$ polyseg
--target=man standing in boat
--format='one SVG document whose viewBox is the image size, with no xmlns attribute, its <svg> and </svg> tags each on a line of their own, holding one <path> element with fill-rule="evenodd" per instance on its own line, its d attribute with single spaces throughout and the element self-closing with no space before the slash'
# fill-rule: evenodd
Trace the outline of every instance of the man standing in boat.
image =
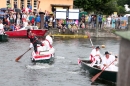
<svg viewBox="0 0 130 86">
<path fill-rule="evenodd" d="M 34 50 L 36 54 L 40 54 L 39 53 L 37 49 L 37 44 L 41 44 L 39 45 L 43 46 L 43 43 L 40 41 L 38 39 L 35 34 L 30 31 L 28 35 L 28 39 L 29 38 L 31 43 L 30 44 L 30 48 L 34 47 Z"/>
<path fill-rule="evenodd" d="M 107 67 L 106 70 L 113 70 L 114 71 L 114 70 L 119 70 L 117 69 L 118 67 L 115 66 L 114 62 L 117 61 L 117 58 L 116 59 L 115 56 L 110 54 L 108 51 L 105 52 L 105 56 L 102 58 L 102 65 L 101 65 L 101 69 L 104 69 L 106 67 Z M 112 65 L 111 63 L 113 63 Z M 111 65 L 110 65 L 111 64 Z"/>
<path fill-rule="evenodd" d="M 97 63 L 97 65 L 98 67 L 101 62 L 101 55 L 99 49 L 101 48 L 98 46 L 92 50 L 90 54 L 90 57 L 89 57 L 92 63 L 92 67 L 93 66 Z"/>
<path fill-rule="evenodd" d="M 0 34 L 4 34 L 4 26 L 2 22 L 2 20 L 0 20 Z"/>
</svg>

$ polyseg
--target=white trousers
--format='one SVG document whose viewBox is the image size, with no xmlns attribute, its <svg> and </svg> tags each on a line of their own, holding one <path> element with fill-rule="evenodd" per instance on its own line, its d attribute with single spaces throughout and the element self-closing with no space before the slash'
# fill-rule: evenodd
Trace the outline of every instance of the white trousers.
<svg viewBox="0 0 130 86">
<path fill-rule="evenodd" d="M 40 53 L 41 54 L 45 55 L 54 54 L 55 50 L 53 47 L 51 49 L 47 51 L 43 49 Z M 38 51 L 40 51 L 39 49 Z M 43 46 L 43 48 L 44 48 L 44 47 Z M 44 51 L 43 52 L 43 50 L 44 50 Z"/>
<path fill-rule="evenodd" d="M 97 61 L 97 66 L 100 66 L 100 61 L 99 57 L 95 57 L 95 59 L 92 63 L 91 65 L 94 66 L 96 63 Z"/>
</svg>

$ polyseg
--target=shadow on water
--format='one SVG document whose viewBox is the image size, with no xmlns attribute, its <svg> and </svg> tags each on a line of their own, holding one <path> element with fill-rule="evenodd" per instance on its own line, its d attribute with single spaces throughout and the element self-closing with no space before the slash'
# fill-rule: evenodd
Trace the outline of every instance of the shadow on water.
<svg viewBox="0 0 130 86">
<path fill-rule="evenodd" d="M 111 83 L 113 82 L 106 81 L 102 79 L 99 79 L 99 78 L 96 80 L 94 80 L 96 81 L 92 83 L 91 81 L 90 81 L 93 76 L 92 77 L 90 73 L 89 75 L 89 73 L 86 69 L 86 71 L 81 68 L 83 67 L 80 67 L 80 75 L 85 76 L 88 78 L 89 78 L 89 80 L 91 83 L 91 86 L 116 86 L 116 83 Z"/>
</svg>

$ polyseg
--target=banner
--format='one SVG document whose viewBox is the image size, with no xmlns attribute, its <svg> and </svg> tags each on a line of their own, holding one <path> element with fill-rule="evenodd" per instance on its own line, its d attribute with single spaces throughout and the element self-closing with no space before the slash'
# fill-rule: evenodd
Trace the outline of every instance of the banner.
<svg viewBox="0 0 130 86">
<path fill-rule="evenodd" d="M 123 29 L 127 28 L 128 22 L 128 17 L 120 17 L 120 25 L 121 29 Z"/>
</svg>

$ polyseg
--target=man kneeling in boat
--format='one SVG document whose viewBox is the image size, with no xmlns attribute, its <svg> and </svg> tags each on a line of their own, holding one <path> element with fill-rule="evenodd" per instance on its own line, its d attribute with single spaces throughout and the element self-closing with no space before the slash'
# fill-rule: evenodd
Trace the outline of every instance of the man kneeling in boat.
<svg viewBox="0 0 130 86">
<path fill-rule="evenodd" d="M 42 42 L 42 44 L 45 46 L 41 46 L 38 48 L 38 52 L 39 51 L 41 55 L 48 55 L 52 54 L 53 55 L 55 51 L 55 50 L 49 41 L 50 40 L 48 40 L 44 38 Z"/>
<path fill-rule="evenodd" d="M 92 63 L 91 65 L 93 66 L 97 63 L 98 68 L 101 62 L 101 55 L 99 49 L 101 48 L 98 46 L 92 50 L 89 58 L 90 58 L 90 59 Z"/>
<path fill-rule="evenodd" d="M 106 68 L 106 70 L 115 71 L 113 70 L 117 71 L 118 69 L 119 68 L 114 65 L 115 60 L 116 61 L 117 61 L 117 57 L 116 59 L 115 56 L 110 54 L 107 50 L 105 53 L 105 55 L 102 59 L 102 63 L 101 68 L 102 69 Z"/>
</svg>

